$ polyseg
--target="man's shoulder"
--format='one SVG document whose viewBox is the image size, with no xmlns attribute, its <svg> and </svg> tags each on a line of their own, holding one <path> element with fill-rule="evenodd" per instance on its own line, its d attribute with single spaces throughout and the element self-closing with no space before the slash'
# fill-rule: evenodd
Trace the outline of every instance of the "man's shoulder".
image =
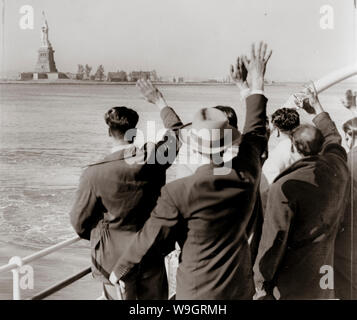
<svg viewBox="0 0 357 320">
<path fill-rule="evenodd" d="M 177 191 L 182 190 L 188 187 L 188 185 L 190 185 L 194 179 L 193 175 L 188 175 L 190 176 L 183 177 L 172 181 L 167 183 L 163 188 L 165 188 L 169 193 L 175 195 L 173 196 L 178 196 Z"/>
<path fill-rule="evenodd" d="M 293 179 L 303 181 L 308 180 L 308 181 L 312 180 L 317 176 L 325 176 L 323 177 L 334 176 L 337 167 L 342 170 L 347 171 L 347 162 L 340 159 L 336 159 L 332 155 L 319 154 L 321 155 L 306 157 L 298 161 L 293 164 L 288 168 L 281 173 L 276 179 L 274 183 L 278 183 L 283 184 L 285 181 Z"/>
<path fill-rule="evenodd" d="M 308 177 L 312 174 L 314 173 L 315 169 L 318 165 L 319 160 L 320 156 L 316 156 L 312 157 L 307 157 L 297 161 L 280 173 L 276 178 L 274 182 L 274 184 L 279 183 L 277 184 L 282 184 L 286 181 L 292 179 L 303 180 Z"/>
<path fill-rule="evenodd" d="M 187 176 L 170 182 L 163 186 L 161 190 L 161 195 L 165 195 L 165 196 L 170 198 L 175 204 L 175 205 L 180 206 L 189 201 L 189 198 L 192 198 L 196 192 L 193 192 L 193 187 L 197 182 L 197 177 L 194 173 L 193 175 Z"/>
<path fill-rule="evenodd" d="M 90 179 L 93 175 L 97 169 L 97 166 L 93 164 L 91 164 L 81 168 L 83 169 L 81 174 L 81 178 L 84 179 Z"/>
<path fill-rule="evenodd" d="M 282 185 L 287 181 L 295 178 L 296 174 L 296 171 L 294 171 L 287 173 L 283 172 L 278 176 L 276 178 L 272 184 L 271 185 L 269 189 L 270 191 L 273 189 L 275 189 Z"/>
<path fill-rule="evenodd" d="M 107 157 L 100 161 L 87 165 L 81 175 L 89 179 L 97 179 L 106 178 L 110 175 L 117 176 L 118 178 L 126 176 L 130 176 L 134 175 L 141 170 L 142 166 L 146 164 L 144 152 L 137 148 L 136 154 L 132 156 L 122 157 L 114 157 L 111 155 Z"/>
<path fill-rule="evenodd" d="M 269 194 L 274 197 L 279 197 L 277 198 L 285 197 L 289 199 L 294 198 L 299 194 L 299 186 L 313 183 L 315 180 L 317 161 L 310 161 L 306 159 L 303 159 L 298 161 L 278 175 L 275 180 L 272 184 L 269 189 Z"/>
</svg>

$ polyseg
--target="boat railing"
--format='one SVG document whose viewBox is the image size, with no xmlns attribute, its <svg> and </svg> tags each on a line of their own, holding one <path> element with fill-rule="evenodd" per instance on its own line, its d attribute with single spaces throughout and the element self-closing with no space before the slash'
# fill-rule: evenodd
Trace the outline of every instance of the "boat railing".
<svg viewBox="0 0 357 320">
<path fill-rule="evenodd" d="M 81 240 L 79 236 L 63 241 L 57 244 L 34 253 L 23 258 L 16 256 L 10 258 L 9 263 L 0 267 L 0 273 L 12 271 L 13 275 L 13 300 L 21 300 L 21 274 L 27 271 L 31 271 L 32 267 L 28 264 L 54 252 L 56 252 L 63 248 L 67 247 Z M 79 280 L 91 272 L 90 265 L 86 268 L 81 270 L 77 273 L 63 280 L 33 296 L 28 299 L 33 300 L 38 300 L 43 299 Z"/>
</svg>

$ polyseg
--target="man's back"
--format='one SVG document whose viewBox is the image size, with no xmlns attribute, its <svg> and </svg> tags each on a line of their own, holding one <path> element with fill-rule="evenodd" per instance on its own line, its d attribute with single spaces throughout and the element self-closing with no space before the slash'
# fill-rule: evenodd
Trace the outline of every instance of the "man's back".
<svg viewBox="0 0 357 320">
<path fill-rule="evenodd" d="M 325 271 L 320 273 L 322 266 L 329 266 L 331 272 L 334 264 L 333 255 L 334 242 L 345 205 L 345 195 L 347 187 L 347 173 L 345 165 L 337 166 L 335 160 L 325 156 L 317 156 L 308 158 L 294 164 L 291 172 L 281 178 L 272 186 L 271 201 L 281 202 L 287 200 L 293 213 L 287 244 L 288 248 L 284 256 L 276 283 L 282 298 L 287 299 L 300 299 L 333 298 L 333 288 L 325 289 L 320 287 L 320 280 Z M 281 191 L 275 192 L 276 188 Z"/>
<path fill-rule="evenodd" d="M 122 147 L 107 156 L 101 161 L 87 167 L 82 174 L 75 203 L 70 214 L 72 224 L 78 234 L 83 238 L 90 240 L 93 275 L 104 282 L 108 282 L 110 273 L 117 260 L 125 251 L 131 240 L 149 217 L 166 179 L 166 171 L 172 162 L 160 162 L 166 153 L 175 157 L 180 145 L 177 141 L 177 130 L 172 130 L 165 133 L 166 140 L 162 140 L 155 144 L 147 143 L 141 149 L 132 144 Z M 130 279 L 131 297 L 141 299 L 167 298 L 167 283 L 164 262 L 164 256 L 153 247 L 150 252 L 143 260 L 138 271 L 132 273 L 133 277 Z M 161 116 L 166 127 L 175 129 L 183 125 L 173 109 L 166 107 L 161 112 Z"/>
<path fill-rule="evenodd" d="M 252 212 L 256 192 L 257 182 L 244 176 L 239 176 L 235 170 L 230 170 L 229 174 L 219 175 L 219 171 L 223 171 L 228 168 L 218 168 L 211 165 L 204 165 L 197 169 L 194 175 L 170 183 L 164 187 L 182 216 L 182 220 L 177 240 L 182 247 L 182 254 L 177 276 L 177 298 L 194 299 L 198 298 L 203 299 L 251 299 L 254 293 L 254 286 L 252 278 L 250 251 L 247 240 L 246 228 Z"/>
<path fill-rule="evenodd" d="M 324 136 L 324 141 L 321 154 L 314 156 L 307 156 L 298 161 L 281 173 L 272 185 L 269 192 L 262 238 L 260 243 L 258 256 L 254 268 L 254 274 L 256 285 L 260 291 L 262 287 L 271 294 L 274 287 L 279 290 L 281 299 L 325 299 L 334 297 L 333 284 L 333 265 L 334 243 L 346 205 L 345 196 L 349 186 L 349 175 L 346 161 L 347 157 L 345 151 L 340 144 L 341 138 L 334 124 L 327 113 L 322 112 L 313 120 Z M 330 282 L 327 289 L 320 285 L 320 281 L 328 268 L 330 272 Z"/>
<path fill-rule="evenodd" d="M 92 186 L 97 198 L 100 198 L 105 212 L 103 217 L 104 223 L 109 223 L 112 229 L 119 229 L 123 228 L 135 232 L 140 229 L 149 216 L 150 213 L 155 204 L 161 188 L 165 183 L 166 179 L 166 173 L 164 169 L 157 165 L 148 165 L 145 160 L 147 156 L 146 151 L 133 146 L 125 150 L 113 153 L 108 156 L 101 162 L 91 165 L 85 170 L 84 175 Z"/>
</svg>

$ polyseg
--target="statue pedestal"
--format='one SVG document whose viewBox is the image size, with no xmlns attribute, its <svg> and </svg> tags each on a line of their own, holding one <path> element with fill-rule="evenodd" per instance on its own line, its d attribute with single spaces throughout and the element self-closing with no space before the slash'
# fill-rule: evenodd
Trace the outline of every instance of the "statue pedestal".
<svg viewBox="0 0 357 320">
<path fill-rule="evenodd" d="M 39 73 L 35 72 L 34 74 L 33 72 L 33 80 L 56 80 L 60 78 L 59 75 L 59 73 L 55 72 L 50 73 L 44 72 Z M 67 77 L 62 77 L 65 78 Z"/>
<path fill-rule="evenodd" d="M 49 80 L 55 80 L 59 79 L 59 76 L 57 72 L 53 73 L 48 73 L 47 75 Z"/>
<path fill-rule="evenodd" d="M 35 72 L 41 73 L 43 72 L 47 73 L 49 72 L 54 73 L 58 72 L 57 71 L 54 59 L 54 51 L 52 47 L 41 47 L 38 51 L 38 60 L 35 68 Z"/>
</svg>

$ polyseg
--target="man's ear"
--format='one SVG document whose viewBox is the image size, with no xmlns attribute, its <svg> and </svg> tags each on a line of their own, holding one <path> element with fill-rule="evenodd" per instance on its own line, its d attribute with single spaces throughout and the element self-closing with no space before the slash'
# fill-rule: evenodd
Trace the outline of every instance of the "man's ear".
<svg viewBox="0 0 357 320">
<path fill-rule="evenodd" d="M 128 130 L 127 130 L 124 136 L 124 140 L 130 143 L 133 143 L 136 137 L 137 133 L 137 128 L 133 128 Z"/>
</svg>

